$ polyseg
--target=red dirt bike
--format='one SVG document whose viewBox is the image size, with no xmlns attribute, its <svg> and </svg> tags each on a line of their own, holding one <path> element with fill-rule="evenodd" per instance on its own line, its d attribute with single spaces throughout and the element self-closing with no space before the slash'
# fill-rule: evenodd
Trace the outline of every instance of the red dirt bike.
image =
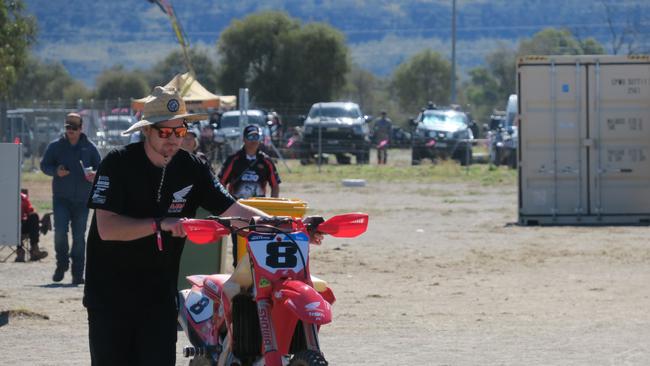
<svg viewBox="0 0 650 366">
<path fill-rule="evenodd" d="M 203 220 L 186 220 L 183 225 L 189 239 L 197 244 L 208 243 L 235 232 L 246 238 L 247 253 L 242 259 L 233 274 L 196 275 L 187 277 L 193 288 L 179 292 L 179 322 L 193 345 L 184 349 L 184 357 L 192 357 L 189 365 L 226 365 L 305 366 L 328 365 L 319 346 L 318 333 L 319 327 L 332 321 L 331 305 L 336 299 L 325 282 L 311 275 L 309 269 L 309 235 L 316 232 L 347 238 L 359 236 L 367 229 L 368 215 L 359 212 L 334 216 L 325 222 L 320 216 L 304 219 L 285 217 L 253 218 L 247 226 L 235 230 L 230 222 L 241 218 L 227 218 L 213 217 Z"/>
</svg>

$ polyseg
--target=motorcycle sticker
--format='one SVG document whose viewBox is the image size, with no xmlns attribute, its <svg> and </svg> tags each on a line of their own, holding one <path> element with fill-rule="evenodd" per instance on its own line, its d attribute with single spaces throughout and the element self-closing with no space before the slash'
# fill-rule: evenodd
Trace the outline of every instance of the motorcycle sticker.
<svg viewBox="0 0 650 366">
<path fill-rule="evenodd" d="M 300 272 L 304 267 L 306 263 L 303 262 L 303 258 L 308 258 L 309 245 L 307 236 L 301 233 L 296 234 L 291 234 L 296 243 L 287 238 L 269 238 L 268 236 L 256 235 L 249 236 L 249 243 L 252 250 L 252 255 L 260 266 L 265 270 L 274 274 L 278 272 L 290 270 L 296 273 Z"/>
<path fill-rule="evenodd" d="M 212 317 L 213 313 L 213 301 L 209 298 L 205 296 L 198 292 L 191 291 L 186 299 L 185 306 L 193 321 L 197 324 L 208 320 Z"/>
</svg>

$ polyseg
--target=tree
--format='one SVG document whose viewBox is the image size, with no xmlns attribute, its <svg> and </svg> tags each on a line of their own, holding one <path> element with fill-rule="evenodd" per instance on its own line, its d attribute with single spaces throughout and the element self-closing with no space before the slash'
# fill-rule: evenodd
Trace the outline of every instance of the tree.
<svg viewBox="0 0 650 366">
<path fill-rule="evenodd" d="M 80 98 L 86 98 L 90 95 L 90 91 L 80 82 L 72 78 L 66 69 L 61 63 L 46 61 L 44 62 L 30 56 L 18 76 L 19 82 L 15 84 L 11 92 L 11 97 L 16 100 L 21 101 L 43 100 L 64 101 L 74 101 Z"/>
<path fill-rule="evenodd" d="M 346 76 L 346 85 L 344 89 L 344 94 L 348 99 L 356 101 L 364 112 L 377 111 L 382 108 L 376 104 L 381 85 L 379 79 L 371 73 L 361 68 L 357 65 L 353 65 L 350 71 Z"/>
<path fill-rule="evenodd" d="M 479 67 L 469 71 L 470 80 L 463 87 L 467 103 L 472 107 L 472 115 L 476 118 L 480 120 L 489 116 L 494 108 L 502 103 L 505 107 L 505 100 L 500 94 L 497 79 L 492 75 L 488 69 Z"/>
<path fill-rule="evenodd" d="M 518 54 L 521 55 L 579 55 L 588 53 L 593 54 L 600 54 L 604 53 L 604 48 L 597 41 L 592 38 L 587 39 L 583 42 L 577 40 L 569 30 L 563 30 L 552 28 L 548 28 L 536 33 L 530 40 L 524 40 L 520 42 Z"/>
<path fill-rule="evenodd" d="M 498 98 L 505 100 L 509 95 L 515 93 L 516 85 L 516 63 L 517 55 L 515 50 L 509 48 L 502 44 L 499 44 L 496 50 L 487 55 L 486 60 L 487 68 L 491 76 L 495 78 L 497 83 L 497 92 Z"/>
<path fill-rule="evenodd" d="M 146 79 L 151 90 L 155 86 L 164 85 L 172 79 L 176 74 L 188 72 L 185 63 L 183 54 L 179 49 L 172 52 L 163 60 L 155 64 L 152 68 L 146 75 Z M 218 90 L 217 81 L 216 66 L 205 51 L 194 49 L 189 49 L 188 54 L 194 70 L 196 79 L 209 91 L 214 92 Z"/>
<path fill-rule="evenodd" d="M 398 66 L 392 77 L 390 87 L 393 93 L 398 99 L 402 109 L 411 113 L 415 113 L 429 101 L 440 104 L 445 104 L 449 103 L 450 97 L 450 92 L 448 87 L 450 84 L 451 67 L 450 63 L 439 54 L 431 50 L 425 50 L 406 61 Z"/>
<path fill-rule="evenodd" d="M 148 94 L 149 88 L 142 73 L 135 71 L 126 71 L 123 67 L 119 65 L 107 70 L 98 76 L 97 80 L 96 99 L 102 99 L 115 100 L 119 98 L 126 100 L 133 98 L 140 98 Z"/>
<path fill-rule="evenodd" d="M 251 99 L 265 104 L 280 105 L 296 104 L 307 105 L 315 102 L 333 99 L 342 89 L 345 83 L 344 75 L 349 71 L 348 51 L 342 34 L 328 25 L 315 23 L 302 26 L 300 22 L 281 12 L 264 12 L 252 15 L 240 21 L 234 21 L 222 34 L 217 46 L 221 60 L 218 73 L 218 82 L 225 94 L 237 94 L 239 88 L 246 87 L 250 89 Z"/>
<path fill-rule="evenodd" d="M 7 97 L 13 86 L 16 82 L 21 69 L 25 64 L 27 60 L 28 48 L 34 43 L 37 30 L 36 22 L 33 17 L 24 14 L 24 5 L 22 0 L 1 0 L 0 5 L 0 46 L 0 87 L 0 97 Z"/>
</svg>

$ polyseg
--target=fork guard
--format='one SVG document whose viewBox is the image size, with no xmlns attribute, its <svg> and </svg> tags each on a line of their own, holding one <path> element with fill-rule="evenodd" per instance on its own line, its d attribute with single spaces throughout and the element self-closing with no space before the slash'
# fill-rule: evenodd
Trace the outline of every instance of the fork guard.
<svg viewBox="0 0 650 366">
<path fill-rule="evenodd" d="M 331 305 L 323 296 L 312 287 L 304 282 L 295 280 L 287 280 L 282 283 L 275 293 L 274 299 L 280 304 L 293 312 L 297 318 L 304 322 L 319 325 L 330 323 L 332 320 Z"/>
</svg>

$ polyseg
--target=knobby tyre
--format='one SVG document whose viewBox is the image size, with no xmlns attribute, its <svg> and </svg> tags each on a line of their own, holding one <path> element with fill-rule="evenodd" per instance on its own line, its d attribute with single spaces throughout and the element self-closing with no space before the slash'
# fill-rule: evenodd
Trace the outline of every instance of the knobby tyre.
<svg viewBox="0 0 650 366">
<path fill-rule="evenodd" d="M 289 364 L 289 366 L 327 366 L 329 362 L 327 362 L 322 354 L 316 351 L 310 350 L 306 350 L 298 353 L 294 355 Z"/>
</svg>

